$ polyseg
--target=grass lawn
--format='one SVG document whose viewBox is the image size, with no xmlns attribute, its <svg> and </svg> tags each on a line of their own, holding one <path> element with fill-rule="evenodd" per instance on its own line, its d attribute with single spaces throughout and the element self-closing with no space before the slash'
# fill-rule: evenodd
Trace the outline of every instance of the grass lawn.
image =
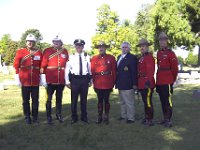
<svg viewBox="0 0 200 150">
<path fill-rule="evenodd" d="M 174 109 L 173 120 L 174 126 L 171 128 L 164 128 L 163 126 L 157 125 L 150 127 L 141 125 L 141 121 L 144 116 L 142 99 L 135 101 L 136 109 L 136 122 L 133 124 L 128 124 L 118 121 L 117 119 L 120 113 L 120 108 L 117 91 L 114 91 L 111 96 L 111 100 L 110 125 L 97 125 L 93 122 L 96 120 L 97 113 L 96 102 L 97 104 L 96 96 L 91 88 L 89 92 L 88 103 L 88 113 L 90 124 L 88 125 L 79 122 L 74 125 L 70 125 L 70 91 L 67 89 L 64 90 L 63 105 L 64 124 L 60 124 L 55 120 L 54 125 L 50 126 L 46 124 L 45 101 L 45 94 L 43 86 L 40 89 L 40 102 L 39 113 L 40 125 L 25 125 L 24 118 L 22 112 L 22 107 L 21 92 L 19 88 L 15 86 L 11 86 L 6 90 L 0 92 L 0 150 L 79 150 L 77 149 L 85 150 L 153 150 L 200 150 L 200 99 L 196 99 L 192 97 L 193 90 L 200 88 L 200 85 L 180 85 L 174 89 L 173 103 Z M 162 117 L 160 101 L 158 99 L 158 95 L 154 92 L 154 97 L 155 121 L 159 121 Z M 53 103 L 53 107 L 55 107 L 55 97 L 54 95 Z M 53 109 L 53 117 L 55 118 L 55 109 Z"/>
</svg>

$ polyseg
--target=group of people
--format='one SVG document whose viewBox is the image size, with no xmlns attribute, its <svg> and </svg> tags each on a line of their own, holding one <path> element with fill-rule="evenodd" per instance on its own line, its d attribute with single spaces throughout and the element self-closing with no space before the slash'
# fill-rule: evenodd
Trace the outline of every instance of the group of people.
<svg viewBox="0 0 200 150">
<path fill-rule="evenodd" d="M 173 84 L 176 79 L 178 71 L 178 63 L 176 55 L 172 50 L 168 48 L 168 37 L 164 32 L 160 32 L 159 39 L 160 49 L 157 54 L 157 63 L 156 84 L 154 79 L 155 67 L 155 60 L 149 50 L 150 43 L 145 39 L 141 39 L 137 46 L 141 51 L 141 56 L 139 59 L 134 55 L 130 53 L 131 47 L 128 42 L 123 42 L 121 45 L 121 55 L 117 56 L 117 61 L 114 56 L 106 53 L 106 49 L 110 47 L 105 42 L 101 41 L 95 47 L 99 50 L 99 54 L 94 56 L 91 58 L 84 50 L 85 41 L 81 39 L 76 39 L 74 42 L 76 52 L 69 56 L 68 51 L 63 47 L 63 43 L 61 37 L 57 36 L 52 40 L 53 46 L 46 49 L 43 52 L 35 47 L 36 41 L 36 37 L 32 34 L 27 35 L 26 40 L 26 47 L 21 49 L 17 50 L 14 61 L 14 67 L 16 71 L 15 78 L 17 84 L 22 88 L 23 110 L 25 117 L 26 124 L 38 123 L 39 89 L 39 85 L 46 87 L 47 96 L 46 107 L 47 123 L 52 125 L 52 97 L 55 91 L 56 93 L 56 118 L 61 123 L 63 122 L 62 111 L 62 99 L 65 86 L 71 90 L 71 123 L 73 124 L 77 122 L 79 118 L 77 112 L 77 107 L 78 97 L 80 96 L 81 111 L 80 120 L 88 124 L 87 105 L 88 88 L 92 85 L 97 95 L 98 103 L 97 102 L 98 116 L 96 122 L 98 124 L 104 123 L 109 125 L 109 114 L 110 108 L 109 97 L 114 87 L 118 89 L 120 102 L 121 112 L 120 116 L 118 120 L 126 120 L 127 123 L 134 123 L 135 119 L 134 92 L 136 90 L 140 91 L 144 105 L 145 116 L 142 122 L 144 125 L 151 126 L 153 125 L 153 112 L 152 95 L 155 87 L 159 95 L 161 103 L 164 118 L 158 123 L 170 128 L 172 125 L 171 119 L 172 115 L 172 105 L 171 96 L 173 92 Z M 32 100 L 32 110 L 30 107 L 30 96 Z"/>
</svg>

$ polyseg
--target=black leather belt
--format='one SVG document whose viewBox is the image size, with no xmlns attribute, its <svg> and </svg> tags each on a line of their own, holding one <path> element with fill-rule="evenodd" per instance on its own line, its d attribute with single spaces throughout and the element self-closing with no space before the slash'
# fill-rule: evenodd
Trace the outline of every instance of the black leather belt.
<svg viewBox="0 0 200 150">
<path fill-rule="evenodd" d="M 71 74 L 71 78 L 74 79 L 89 79 L 90 77 L 89 73 L 88 75 L 77 75 Z"/>
<path fill-rule="evenodd" d="M 158 68 L 159 71 L 163 71 L 172 70 L 170 68 Z"/>
<path fill-rule="evenodd" d="M 139 72 L 138 77 L 146 77 L 146 74 L 144 73 L 140 73 Z"/>
<path fill-rule="evenodd" d="M 20 66 L 21 70 L 22 68 L 31 69 L 38 69 L 39 71 L 40 68 L 36 66 Z"/>
<path fill-rule="evenodd" d="M 96 72 L 95 75 L 107 75 L 111 74 L 111 71 L 105 71 L 107 72 L 100 71 L 102 72 Z"/>
</svg>

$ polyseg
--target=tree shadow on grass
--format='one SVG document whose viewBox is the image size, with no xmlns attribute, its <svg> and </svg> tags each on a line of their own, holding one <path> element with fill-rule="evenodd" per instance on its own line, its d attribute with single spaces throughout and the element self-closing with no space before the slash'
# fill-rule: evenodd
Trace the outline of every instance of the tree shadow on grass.
<svg viewBox="0 0 200 150">
<path fill-rule="evenodd" d="M 62 124 L 55 120 L 55 108 L 53 108 L 52 114 L 54 121 L 53 125 L 46 124 L 46 111 L 40 111 L 39 114 L 40 124 L 26 125 L 22 114 L 18 114 L 8 117 L 8 121 L 0 125 L 0 149 L 5 150 L 19 149 L 38 150 L 71 149 L 75 150 L 77 149 L 98 150 L 103 149 L 116 150 L 120 149 L 130 150 L 134 149 L 139 150 L 147 149 L 149 150 L 157 149 L 161 150 L 190 149 L 199 149 L 198 137 L 200 133 L 199 126 L 199 110 L 200 102 L 191 98 L 192 90 L 176 89 L 173 96 L 174 102 L 174 114 L 173 118 L 174 126 L 170 129 L 157 125 L 150 127 L 141 125 L 141 120 L 144 115 L 143 108 L 143 104 L 140 97 L 140 101 L 136 100 L 135 104 L 136 106 L 136 122 L 133 124 L 126 124 L 125 121 L 118 121 L 117 119 L 120 115 L 120 106 L 117 93 L 115 92 L 111 94 L 110 101 L 111 105 L 110 118 L 110 125 L 101 124 L 96 126 L 95 122 L 97 115 L 97 100 L 95 94 L 89 94 L 88 101 L 88 115 L 90 124 L 88 125 L 80 121 L 72 126 L 70 122 L 71 118 L 70 108 L 70 104 L 64 104 L 62 109 L 64 120 Z M 155 112 L 155 120 L 159 120 L 162 116 L 160 103 L 157 95 L 155 92 L 154 95 L 153 100 Z M 78 113 L 80 117 L 80 103 L 78 103 Z"/>
</svg>

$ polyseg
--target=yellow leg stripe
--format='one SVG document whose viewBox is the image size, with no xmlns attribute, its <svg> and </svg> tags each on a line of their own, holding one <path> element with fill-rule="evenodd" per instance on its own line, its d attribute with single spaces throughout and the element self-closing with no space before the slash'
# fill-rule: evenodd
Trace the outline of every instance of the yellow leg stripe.
<svg viewBox="0 0 200 150">
<path fill-rule="evenodd" d="M 168 84 L 169 88 L 169 101 L 170 107 L 172 107 L 172 103 L 171 94 L 172 96 L 171 91 L 171 86 L 169 85 Z"/>
<path fill-rule="evenodd" d="M 45 98 L 47 101 L 48 98 L 48 94 L 46 86 L 45 88 Z"/>
<path fill-rule="evenodd" d="M 151 107 L 150 98 L 151 93 L 151 89 L 149 88 L 148 87 L 147 100 L 147 106 L 150 107 Z"/>
</svg>

